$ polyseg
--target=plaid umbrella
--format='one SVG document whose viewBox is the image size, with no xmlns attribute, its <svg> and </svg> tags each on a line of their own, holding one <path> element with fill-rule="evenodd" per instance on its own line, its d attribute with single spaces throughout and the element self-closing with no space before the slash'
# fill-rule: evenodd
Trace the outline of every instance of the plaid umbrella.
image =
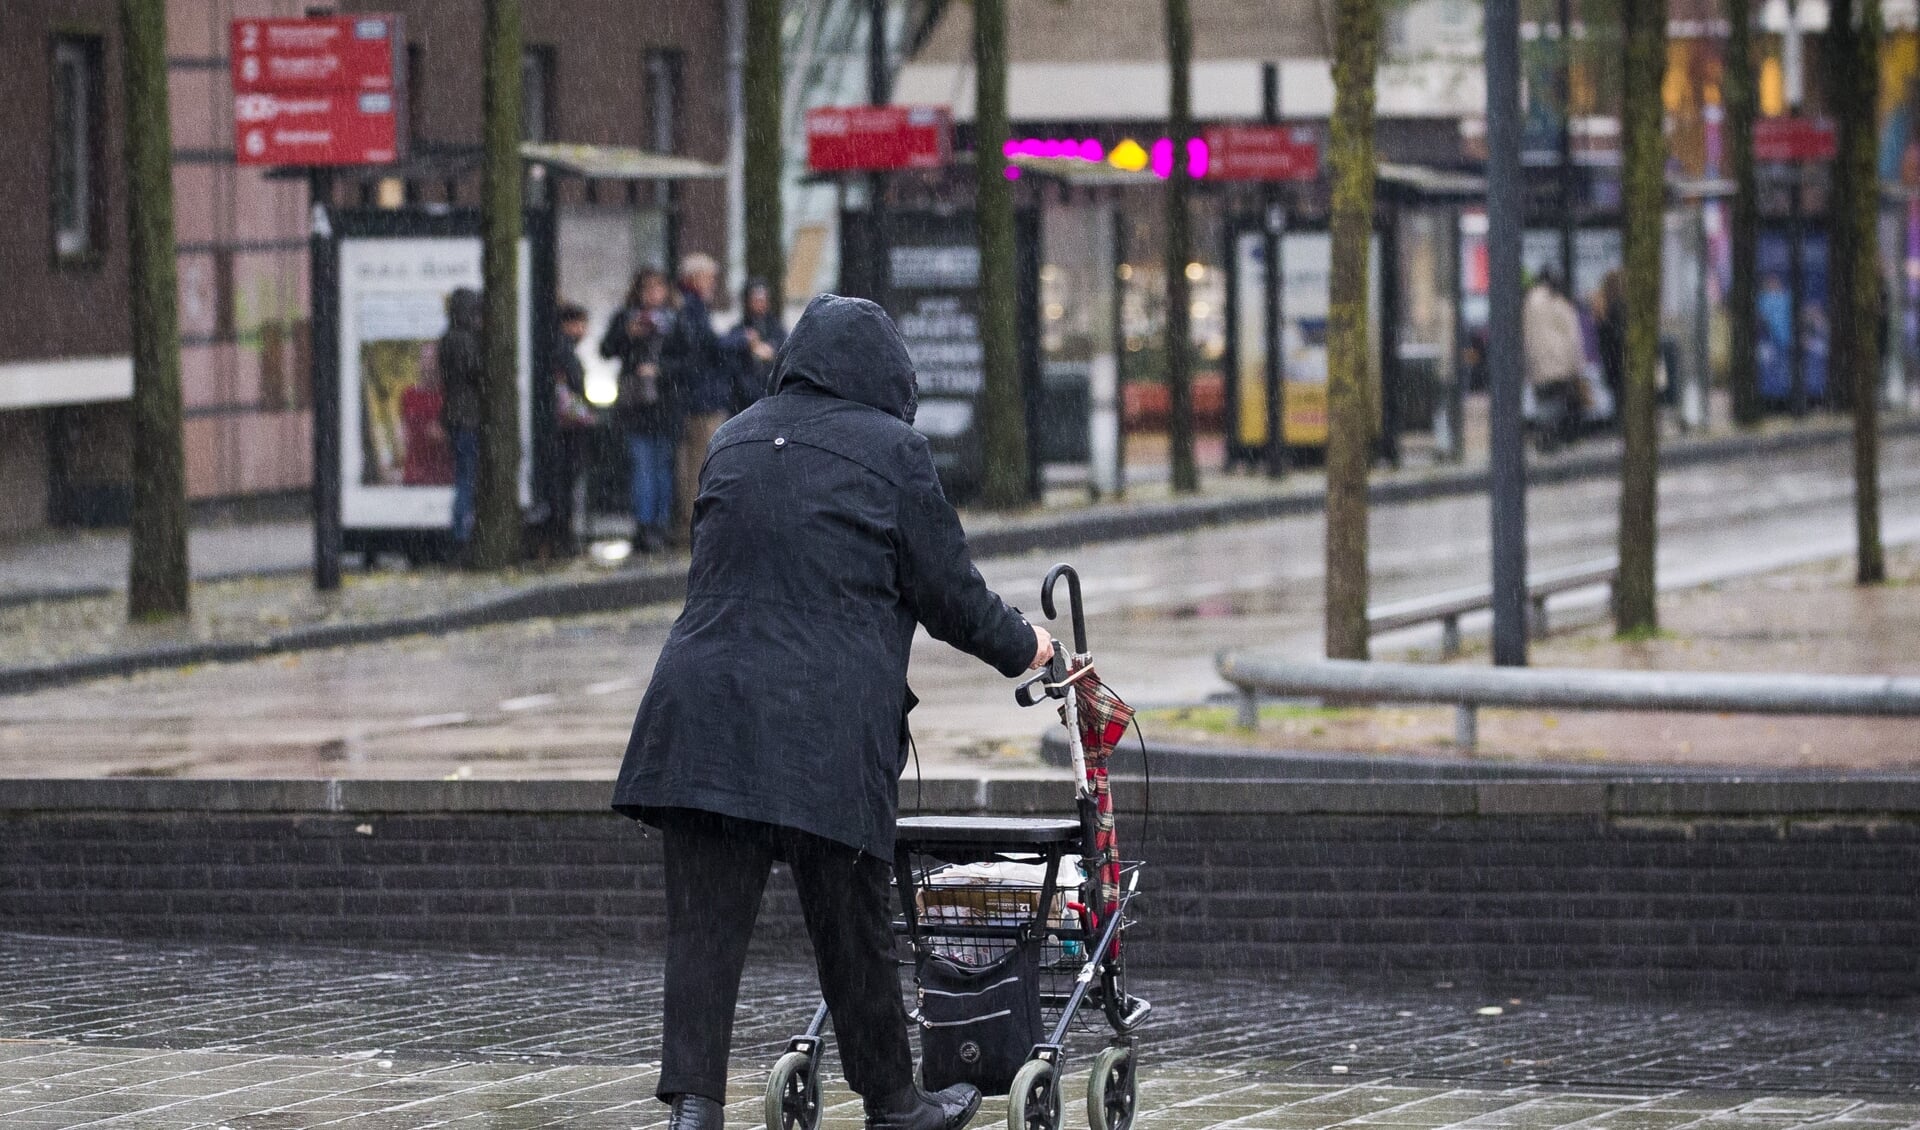
<svg viewBox="0 0 1920 1130">
<path fill-rule="evenodd" d="M 1099 879 L 1099 904 L 1102 921 L 1117 909 L 1120 869 L 1109 780 L 1108 763 L 1113 750 L 1123 738 L 1136 711 L 1103 685 L 1096 673 L 1089 669 L 1074 680 L 1072 689 L 1085 759 L 1087 780 L 1095 799 L 1097 818 L 1095 841 Z M 1068 714 L 1063 704 L 1060 711 L 1064 723 Z"/>
</svg>

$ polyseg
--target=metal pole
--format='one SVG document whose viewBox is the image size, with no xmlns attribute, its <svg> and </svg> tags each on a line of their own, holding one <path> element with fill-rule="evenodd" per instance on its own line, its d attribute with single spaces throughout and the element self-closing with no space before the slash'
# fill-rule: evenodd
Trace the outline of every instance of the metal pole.
<svg viewBox="0 0 1920 1130">
<path fill-rule="evenodd" d="M 1788 236 L 1789 244 L 1790 352 L 1789 363 L 1791 412 L 1797 419 L 1807 411 L 1803 314 L 1804 296 L 1804 205 L 1803 196 L 1804 164 L 1796 161 L 1790 164 L 1789 219 Z M 1804 98 L 1804 53 L 1796 0 L 1787 0 L 1787 28 L 1783 46 L 1783 81 L 1790 117 L 1797 120 L 1801 115 Z"/>
<path fill-rule="evenodd" d="M 1488 340 L 1491 440 L 1491 512 L 1494 663 L 1504 666 L 1525 666 L 1527 659 L 1525 460 L 1522 420 L 1521 259 L 1523 216 L 1520 155 L 1518 0 L 1488 0 L 1485 6 L 1487 113 L 1490 310 Z"/>
<path fill-rule="evenodd" d="M 336 298 L 330 213 L 333 179 L 331 169 L 314 168 L 309 171 L 310 211 L 310 266 L 309 323 L 312 402 L 312 466 L 311 499 L 314 539 L 313 574 L 316 591 L 334 591 L 340 587 L 342 546 L 340 420 L 335 312 Z"/>
<path fill-rule="evenodd" d="M 1280 260 L 1285 218 L 1279 185 L 1270 181 L 1262 183 L 1263 220 L 1263 267 L 1264 313 L 1266 441 L 1265 461 L 1268 477 L 1279 478 L 1284 474 L 1286 461 L 1284 438 L 1284 301 Z M 1277 126 L 1280 121 L 1280 104 L 1278 64 L 1270 61 L 1262 64 L 1263 122 Z"/>
<path fill-rule="evenodd" d="M 868 0 L 867 82 L 869 103 L 876 106 L 887 105 L 891 96 L 887 44 L 887 0 Z M 886 294 L 890 285 L 890 257 L 886 227 L 885 202 L 888 181 L 885 172 L 869 173 L 867 189 L 868 213 L 871 233 L 868 247 L 873 251 L 875 298 Z"/>
<path fill-rule="evenodd" d="M 1560 36 L 1560 66 L 1557 76 L 1558 96 L 1563 115 L 1558 154 L 1558 174 L 1561 211 L 1561 265 L 1568 295 L 1578 295 L 1575 284 L 1577 260 L 1576 237 L 1576 202 L 1577 188 L 1573 161 L 1572 46 L 1571 0 L 1558 0 L 1557 16 Z"/>
</svg>

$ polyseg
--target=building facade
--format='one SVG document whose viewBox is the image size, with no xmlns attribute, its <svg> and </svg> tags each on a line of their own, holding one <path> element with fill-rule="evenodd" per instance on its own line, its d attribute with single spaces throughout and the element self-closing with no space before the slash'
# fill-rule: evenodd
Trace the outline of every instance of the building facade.
<svg viewBox="0 0 1920 1130">
<path fill-rule="evenodd" d="M 52 525 L 116 522 L 127 512 L 129 356 L 121 56 L 114 0 L 10 0 L 0 7 L 0 149 L 10 169 L 0 185 L 0 455 L 0 534 Z M 187 486 L 196 502 L 297 495 L 310 484 L 311 416 L 307 309 L 309 205 L 306 181 L 235 166 L 227 42 L 233 17 L 302 15 L 311 5 L 294 0 L 199 0 L 168 4 L 168 41 Z M 726 32 L 722 5 L 693 0 L 638 5 L 619 0 L 571 0 L 525 7 L 523 72 L 528 139 L 620 145 L 723 162 L 727 147 Z M 341 11 L 389 11 L 404 17 L 410 94 L 406 128 L 416 154 L 470 148 L 480 141 L 482 0 L 350 0 Z M 592 246 L 623 237 L 629 245 L 617 261 L 664 263 L 673 248 L 725 253 L 726 200 L 721 184 L 623 185 L 609 194 L 577 182 L 552 186 L 562 239 Z M 478 204 L 478 177 L 470 171 L 385 186 L 349 180 L 334 199 L 340 205 Z"/>
</svg>

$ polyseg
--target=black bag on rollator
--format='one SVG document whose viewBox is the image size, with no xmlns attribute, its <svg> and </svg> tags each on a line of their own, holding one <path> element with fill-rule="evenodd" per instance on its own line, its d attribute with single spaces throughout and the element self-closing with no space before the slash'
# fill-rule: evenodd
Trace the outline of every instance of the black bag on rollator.
<svg viewBox="0 0 1920 1130">
<path fill-rule="evenodd" d="M 1036 1042 L 1043 1038 L 1038 971 L 1039 945 L 1029 942 L 1018 944 L 998 960 L 984 966 L 963 965 L 937 953 L 922 953 L 916 961 L 922 1053 L 922 1085 L 932 1091 L 963 1082 L 972 1084 L 988 1095 L 1005 1095 Z"/>
</svg>

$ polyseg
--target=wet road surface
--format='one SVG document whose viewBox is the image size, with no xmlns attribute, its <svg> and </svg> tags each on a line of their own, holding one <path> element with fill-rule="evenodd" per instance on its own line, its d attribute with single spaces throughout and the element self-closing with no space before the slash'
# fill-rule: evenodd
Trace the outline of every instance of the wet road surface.
<svg viewBox="0 0 1920 1130">
<path fill-rule="evenodd" d="M 126 773 L 205 776 L 608 777 L 615 771 L 634 709 L 675 610 L 658 608 L 571 620 L 530 622 L 457 634 L 99 682 L 0 700 L 0 777 Z M 1270 644 L 1307 658 L 1320 650 L 1322 519 L 1314 515 L 982 562 L 987 579 L 1012 601 L 1037 614 L 1039 580 L 1056 557 L 1074 561 L 1084 578 L 1093 648 L 1108 682 L 1138 705 L 1189 702 L 1223 689 L 1212 668 L 1220 648 Z M 1675 470 L 1662 478 L 1660 567 L 1663 586 L 1687 585 L 1847 553 L 1851 546 L 1851 483 L 1846 452 L 1834 447 Z M 1043 773 L 1031 751 L 1048 719 L 1013 706 L 1009 684 L 983 666 L 923 636 L 916 645 L 911 679 L 923 703 L 911 719 L 927 775 Z M 1488 550 L 1486 501 L 1470 497 L 1377 507 L 1371 525 L 1374 598 L 1382 602 L 1485 582 Z M 1613 552 L 1617 488 L 1591 481 L 1536 488 L 1530 495 L 1530 565 L 1537 570 L 1586 562 Z M 1889 542 L 1920 542 L 1920 437 L 1888 441 L 1883 455 L 1884 529 Z M 1419 628 L 1375 641 L 1378 648 L 1431 645 L 1438 631 Z M 1566 599 L 1575 616 L 1595 614 L 1603 594 L 1597 589 Z"/>
<path fill-rule="evenodd" d="M 666 1109 L 651 1098 L 658 1057 L 659 962 L 656 957 L 501 956 L 109 942 L 0 935 L 0 1126 L 140 1128 L 146 1130 L 304 1130 L 325 1126 L 396 1130 L 442 1126 L 590 1130 L 663 1126 Z M 1485 984 L 1336 985 L 1312 979 L 1174 977 L 1139 983 L 1157 1011 L 1139 1037 L 1141 1130 L 1314 1130 L 1318 1127 L 1633 1130 L 1779 1130 L 1816 1124 L 1839 1130 L 1892 1130 L 1920 1126 L 1920 1011 L 1911 1006 L 1603 1000 Z M 757 1127 L 766 1071 L 816 1002 L 812 970 L 791 956 L 762 954 L 751 963 L 736 1019 L 729 1125 Z M 1103 1026 L 1070 1039 L 1063 1127 L 1084 1127 L 1085 1064 L 1106 1039 Z M 828 1051 L 825 1126 L 853 1126 L 860 1112 Z M 989 1099 L 974 1126 L 1004 1126 L 1005 1102 Z"/>
</svg>

